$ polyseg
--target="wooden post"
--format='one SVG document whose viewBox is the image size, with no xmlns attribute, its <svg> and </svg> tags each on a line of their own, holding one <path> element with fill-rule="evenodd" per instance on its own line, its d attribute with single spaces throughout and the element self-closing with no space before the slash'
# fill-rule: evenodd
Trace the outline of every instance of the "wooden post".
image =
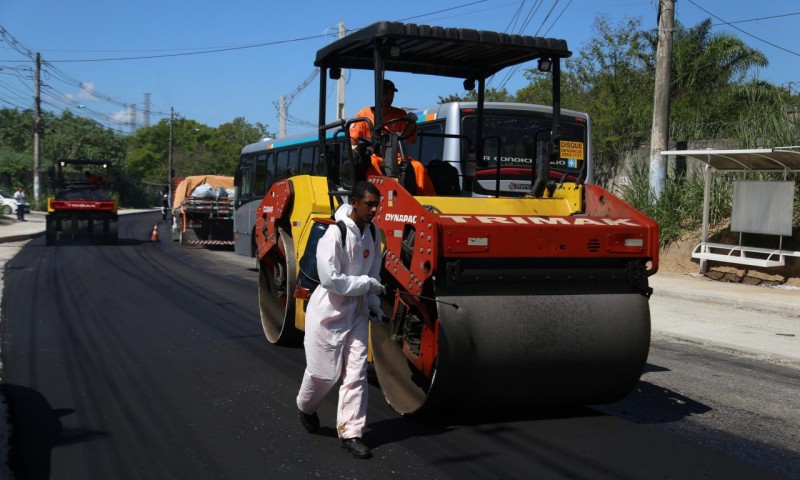
<svg viewBox="0 0 800 480">
<path fill-rule="evenodd" d="M 670 89 L 672 60 L 672 43 L 674 23 L 675 0 L 659 0 L 658 31 L 658 44 L 657 48 L 651 144 L 650 155 L 650 167 L 649 171 L 650 187 L 656 199 L 660 198 L 665 185 L 667 173 L 667 159 L 660 155 L 661 150 L 668 150 L 669 132 Z"/>
</svg>

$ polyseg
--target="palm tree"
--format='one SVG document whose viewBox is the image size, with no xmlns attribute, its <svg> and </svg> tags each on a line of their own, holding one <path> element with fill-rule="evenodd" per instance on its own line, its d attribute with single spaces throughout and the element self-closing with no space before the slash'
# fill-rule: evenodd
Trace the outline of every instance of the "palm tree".
<svg viewBox="0 0 800 480">
<path fill-rule="evenodd" d="M 712 23 L 710 18 L 700 22 L 692 28 L 687 28 L 677 21 L 673 38 L 673 66 L 671 88 L 671 130 L 679 136 L 693 138 L 721 133 L 709 131 L 736 119 L 744 104 L 744 100 L 737 93 L 751 71 L 768 65 L 768 60 L 762 52 L 748 46 L 737 36 L 724 32 L 712 32 Z M 657 43 L 657 32 L 650 31 L 645 35 L 655 50 Z"/>
<path fill-rule="evenodd" d="M 712 24 L 710 18 L 702 21 L 693 28 L 686 29 L 678 21 L 673 41 L 673 86 L 677 91 L 698 92 L 739 83 L 745 79 L 746 74 L 754 68 L 768 66 L 768 61 L 762 52 L 748 46 L 736 36 L 725 32 L 711 33 Z"/>
</svg>

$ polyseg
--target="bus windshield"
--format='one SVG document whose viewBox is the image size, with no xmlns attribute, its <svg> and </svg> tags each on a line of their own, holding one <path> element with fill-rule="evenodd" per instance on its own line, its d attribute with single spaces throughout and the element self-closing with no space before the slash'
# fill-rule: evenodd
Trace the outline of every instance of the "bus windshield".
<svg viewBox="0 0 800 480">
<path fill-rule="evenodd" d="M 485 140 L 483 156 L 477 161 L 476 176 L 476 193 L 489 193 L 495 189 L 495 177 L 499 164 L 502 181 L 501 189 L 505 192 L 526 190 L 530 188 L 531 172 L 536 154 L 536 140 L 548 140 L 551 124 L 550 115 L 535 112 L 515 114 L 504 112 L 500 114 L 487 110 L 484 115 L 484 121 L 482 135 Z M 584 167 L 587 157 L 587 129 L 585 119 L 562 116 L 559 128 L 559 156 L 550 160 L 551 178 L 562 178 L 565 174 L 573 179 L 577 178 Z M 465 114 L 462 118 L 462 133 L 468 138 L 475 138 L 475 129 L 478 118 L 473 114 Z"/>
</svg>

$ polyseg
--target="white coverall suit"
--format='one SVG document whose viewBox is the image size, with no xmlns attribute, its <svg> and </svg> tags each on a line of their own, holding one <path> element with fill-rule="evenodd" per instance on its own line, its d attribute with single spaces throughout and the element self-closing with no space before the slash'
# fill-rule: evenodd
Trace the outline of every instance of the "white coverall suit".
<svg viewBox="0 0 800 480">
<path fill-rule="evenodd" d="M 346 439 L 362 436 L 366 421 L 367 399 L 367 384 L 366 363 L 368 339 L 369 308 L 380 308 L 380 301 L 376 294 L 369 294 L 370 277 L 379 279 L 382 257 L 379 230 L 375 228 L 377 238 L 373 238 L 370 227 L 366 224 L 362 235 L 355 223 L 348 215 L 352 208 L 347 203 L 335 213 L 335 219 L 345 221 L 347 240 L 343 250 L 339 227 L 331 224 L 317 245 L 317 265 L 320 283 L 311 296 L 306 311 L 304 344 L 307 363 L 297 400 L 298 409 L 309 415 L 315 413 L 326 395 L 342 376 L 337 412 L 337 430 L 339 438 Z"/>
</svg>

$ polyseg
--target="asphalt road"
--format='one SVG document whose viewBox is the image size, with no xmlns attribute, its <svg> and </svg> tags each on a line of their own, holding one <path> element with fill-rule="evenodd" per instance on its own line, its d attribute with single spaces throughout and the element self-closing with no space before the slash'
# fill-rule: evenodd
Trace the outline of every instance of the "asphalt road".
<svg viewBox="0 0 800 480">
<path fill-rule="evenodd" d="M 654 343 L 647 372 L 634 393 L 618 404 L 553 411 L 506 412 L 499 397 L 496 415 L 463 419 L 459 424 L 440 425 L 401 418 L 390 410 L 373 380 L 371 384 L 366 442 L 373 448 L 373 460 L 356 460 L 340 450 L 334 427 L 336 396 L 332 393 L 319 411 L 323 427 L 318 435 L 307 435 L 296 419 L 294 401 L 304 366 L 303 350 L 271 346 L 264 339 L 257 310 L 257 275 L 250 260 L 229 253 L 179 248 L 170 241 L 163 223 L 160 243 L 148 241 L 158 214 L 120 217 L 120 246 L 44 246 L 44 238 L 33 239 L 6 267 L 2 320 L 4 383 L 13 429 L 11 467 L 18 479 L 117 479 L 382 478 L 568 478 L 615 479 L 686 478 L 783 478 L 775 472 L 793 476 L 800 452 L 764 444 L 759 436 L 732 434 L 717 422 L 699 424 L 694 417 L 728 409 L 696 393 L 670 372 L 703 376 L 697 365 L 714 374 L 716 366 L 730 361 L 726 354 L 693 348 L 697 357 L 684 358 L 686 351 L 660 339 Z M 777 378 L 793 374 L 776 366 L 764 366 Z M 760 367 L 752 367 L 745 375 L 758 374 Z M 662 386 L 667 377 L 677 385 Z"/>
</svg>

